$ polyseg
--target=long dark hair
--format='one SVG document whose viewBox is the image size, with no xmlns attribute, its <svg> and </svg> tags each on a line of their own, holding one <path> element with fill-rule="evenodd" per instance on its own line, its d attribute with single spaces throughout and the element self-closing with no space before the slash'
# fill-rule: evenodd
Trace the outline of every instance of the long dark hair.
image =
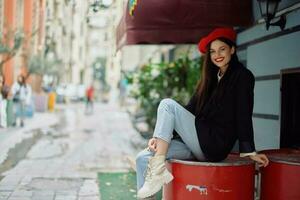
<svg viewBox="0 0 300 200">
<path fill-rule="evenodd" d="M 211 97 L 213 92 L 217 85 L 218 84 L 217 75 L 219 68 L 211 61 L 210 54 L 210 48 L 211 42 L 207 47 L 206 52 L 204 56 L 204 59 L 200 81 L 198 83 L 196 91 L 196 97 L 197 101 L 196 106 L 196 114 L 199 114 L 202 110 L 206 103 L 210 98 Z M 239 62 L 237 55 L 235 50 L 234 54 L 232 54 L 231 59 L 229 62 L 228 70 L 233 67 L 240 63 Z M 236 47 L 236 44 L 230 40 L 225 38 L 219 38 L 217 39 L 227 44 L 230 48 L 232 47 Z M 219 98 L 224 92 L 224 87 L 220 87 L 220 89 L 218 93 Z"/>
<path fill-rule="evenodd" d="M 1 73 L 0 76 L 2 80 L 1 79 L 1 84 L 0 91 L 3 99 L 7 99 L 8 98 L 9 90 L 10 92 L 10 87 L 6 85 L 5 84 L 5 78 Z"/>
</svg>

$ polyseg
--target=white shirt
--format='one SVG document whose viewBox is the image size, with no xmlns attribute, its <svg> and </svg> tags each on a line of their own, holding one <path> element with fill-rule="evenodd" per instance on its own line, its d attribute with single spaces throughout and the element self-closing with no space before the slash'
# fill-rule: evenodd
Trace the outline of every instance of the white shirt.
<svg viewBox="0 0 300 200">
<path fill-rule="evenodd" d="M 225 74 L 224 72 L 221 76 L 221 70 L 219 70 L 217 74 L 218 83 L 224 75 Z"/>
<path fill-rule="evenodd" d="M 32 92 L 31 87 L 27 84 L 26 84 L 22 86 L 17 82 L 15 82 L 12 87 L 12 94 L 13 96 L 16 95 L 17 92 L 20 92 L 19 96 L 21 101 L 22 101 L 26 102 L 24 103 L 28 105 L 31 103 L 31 98 Z"/>
</svg>

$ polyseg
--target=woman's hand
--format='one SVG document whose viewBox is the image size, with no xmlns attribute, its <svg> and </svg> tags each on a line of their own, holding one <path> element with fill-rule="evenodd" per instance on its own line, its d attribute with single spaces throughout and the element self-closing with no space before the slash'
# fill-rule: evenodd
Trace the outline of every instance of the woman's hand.
<svg viewBox="0 0 300 200">
<path fill-rule="evenodd" d="M 249 156 L 251 159 L 258 163 L 259 167 L 263 167 L 261 166 L 265 167 L 269 164 L 269 160 L 265 154 L 257 154 L 255 155 Z"/>
<path fill-rule="evenodd" d="M 151 138 L 148 143 L 148 146 L 149 150 L 153 151 L 151 152 L 156 152 L 157 144 L 157 139 L 155 138 Z"/>
</svg>

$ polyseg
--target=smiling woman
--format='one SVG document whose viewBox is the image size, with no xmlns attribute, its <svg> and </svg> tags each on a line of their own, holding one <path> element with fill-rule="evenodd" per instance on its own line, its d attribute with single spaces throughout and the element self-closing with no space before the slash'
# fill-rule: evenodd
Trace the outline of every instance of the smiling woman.
<svg viewBox="0 0 300 200">
<path fill-rule="evenodd" d="M 139 153 L 137 157 L 137 172 L 138 198 L 145 198 L 150 197 L 160 190 L 163 185 L 173 180 L 173 176 L 167 169 L 165 165 L 165 159 L 195 159 L 202 161 L 218 162 L 224 160 L 229 154 L 237 140 L 239 141 L 239 151 L 241 157 L 248 157 L 264 167 L 268 165 L 268 158 L 263 154 L 257 154 L 255 150 L 253 131 L 252 118 L 254 96 L 254 77 L 252 73 L 239 62 L 236 52 L 236 32 L 231 28 L 217 28 L 199 42 L 199 51 L 204 54 L 204 64 L 202 68 L 201 79 L 193 96 L 187 105 L 183 106 L 171 99 L 163 99 L 158 107 L 156 125 L 154 131 L 153 138 L 149 140 L 148 149 Z M 177 132 L 180 138 L 173 138 L 173 130 Z M 142 174 L 146 174 L 145 178 Z"/>
</svg>

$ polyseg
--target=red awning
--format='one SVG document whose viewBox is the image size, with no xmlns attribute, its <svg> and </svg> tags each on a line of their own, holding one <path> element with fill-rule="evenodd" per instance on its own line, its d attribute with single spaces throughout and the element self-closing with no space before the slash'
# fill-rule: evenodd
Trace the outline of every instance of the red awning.
<svg viewBox="0 0 300 200">
<path fill-rule="evenodd" d="M 253 22 L 252 5 L 252 0 L 139 0 L 134 12 L 134 16 L 130 16 L 128 10 L 124 11 L 123 16 L 117 28 L 117 46 L 119 50 L 123 45 L 144 44 L 186 44 L 197 43 L 200 38 L 216 27 L 223 26 L 236 26 L 243 27 L 251 25 Z"/>
</svg>

